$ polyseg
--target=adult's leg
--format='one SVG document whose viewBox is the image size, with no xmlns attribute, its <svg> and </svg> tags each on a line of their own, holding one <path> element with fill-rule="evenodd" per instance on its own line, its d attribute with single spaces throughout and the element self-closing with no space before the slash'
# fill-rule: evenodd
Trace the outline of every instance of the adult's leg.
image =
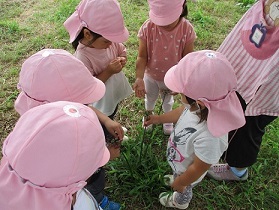
<svg viewBox="0 0 279 210">
<path fill-rule="evenodd" d="M 246 124 L 242 127 L 235 131 L 231 131 L 229 134 L 229 145 L 227 150 L 224 155 L 224 157 L 229 166 L 239 168 L 243 168 L 248 167 L 252 165 L 256 162 L 257 158 L 265 131 L 266 126 L 276 119 L 278 117 L 274 116 L 261 115 L 259 116 L 246 116 Z"/>
</svg>

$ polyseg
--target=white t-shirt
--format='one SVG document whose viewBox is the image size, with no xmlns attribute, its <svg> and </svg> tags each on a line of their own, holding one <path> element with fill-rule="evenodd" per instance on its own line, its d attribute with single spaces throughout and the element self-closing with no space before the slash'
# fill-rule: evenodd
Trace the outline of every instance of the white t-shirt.
<svg viewBox="0 0 279 210">
<path fill-rule="evenodd" d="M 200 119 L 195 112 L 191 112 L 186 108 L 185 108 L 178 121 L 173 131 L 170 136 L 168 143 L 167 152 L 167 159 L 174 172 L 179 175 L 185 172 L 188 167 L 192 164 L 194 159 L 194 154 L 202 161 L 208 164 L 214 164 L 218 162 L 221 156 L 228 146 L 228 135 L 225 135 L 219 138 L 215 137 L 209 132 L 206 121 L 199 123 Z M 205 174 L 203 174 L 195 183 L 201 181 Z"/>
<path fill-rule="evenodd" d="M 77 193 L 76 197 L 76 201 L 73 207 L 73 210 L 102 210 L 102 209 L 98 204 L 92 195 L 84 188 L 80 190 Z"/>
</svg>

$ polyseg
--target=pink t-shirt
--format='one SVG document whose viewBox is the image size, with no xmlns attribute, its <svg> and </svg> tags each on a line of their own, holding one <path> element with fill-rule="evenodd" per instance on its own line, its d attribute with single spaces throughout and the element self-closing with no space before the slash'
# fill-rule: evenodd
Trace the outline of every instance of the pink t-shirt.
<svg viewBox="0 0 279 210">
<path fill-rule="evenodd" d="M 248 105 L 245 112 L 246 116 L 268 115 L 273 116 L 279 116 L 279 49 L 279 26 L 271 26 L 267 24 L 264 17 L 263 6 L 265 1 L 261 0 L 252 6 L 241 19 L 226 38 L 217 51 L 223 53 L 231 63 L 235 70 L 238 81 L 237 91 L 240 93 Z M 262 43 L 261 47 L 256 47 L 249 39 L 252 29 L 255 24 L 262 24 L 266 27 L 267 31 L 264 41 Z"/>
<path fill-rule="evenodd" d="M 79 44 L 75 53 L 74 54 L 75 57 L 82 61 L 89 70 L 93 76 L 95 76 L 99 74 L 106 69 L 106 68 L 111 61 L 116 58 L 121 56 L 125 56 L 126 58 L 126 49 L 124 45 L 120 43 L 112 43 L 109 48 L 105 49 L 98 49 L 87 47 L 80 43 Z"/>
<path fill-rule="evenodd" d="M 105 49 L 98 49 L 87 47 L 80 42 L 74 55 L 85 64 L 85 65 L 89 70 L 94 77 L 104 71 L 110 62 L 114 59 L 121 56 L 126 56 L 126 49 L 124 45 L 120 43 L 112 43 L 109 48 Z M 127 97 L 133 93 L 132 89 L 130 84 L 122 69 L 119 73 L 113 75 L 105 82 L 106 90 L 105 94 L 102 99 L 97 102 L 94 102 L 92 105 L 97 109 L 103 113 L 108 116 L 112 115 L 116 108 L 118 104 Z"/>
<path fill-rule="evenodd" d="M 172 66 L 176 65 L 183 56 L 182 55 L 184 49 L 189 43 L 193 43 L 196 38 L 196 34 L 190 22 L 182 17 L 177 26 L 171 31 L 167 31 L 151 22 L 149 19 L 143 23 L 138 33 L 138 37 L 143 40 L 146 41 L 148 58 L 147 65 L 145 71 L 146 74 L 155 80 L 159 81 L 163 81 L 164 77 L 166 73 Z"/>
</svg>

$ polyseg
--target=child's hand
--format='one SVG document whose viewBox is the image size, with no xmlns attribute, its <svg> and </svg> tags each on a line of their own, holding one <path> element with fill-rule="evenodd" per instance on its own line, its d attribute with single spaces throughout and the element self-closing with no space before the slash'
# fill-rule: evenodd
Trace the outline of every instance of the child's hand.
<svg viewBox="0 0 279 210">
<path fill-rule="evenodd" d="M 137 78 L 133 86 L 133 88 L 135 92 L 136 97 L 143 98 L 144 98 L 145 94 L 146 94 L 145 85 L 143 79 Z"/>
<path fill-rule="evenodd" d="M 106 121 L 105 120 L 104 125 L 110 134 L 115 138 L 122 140 L 124 136 L 124 132 L 122 127 L 121 124 L 110 119 Z"/>
<path fill-rule="evenodd" d="M 174 190 L 178 192 L 183 193 L 184 190 L 186 186 L 180 184 L 180 182 L 179 177 L 180 179 L 179 175 L 174 181 L 171 186 L 173 189 Z"/>
<path fill-rule="evenodd" d="M 107 147 L 110 153 L 110 160 L 113 160 L 119 157 L 120 155 L 120 147 L 111 145 L 108 145 Z"/>
<path fill-rule="evenodd" d="M 109 63 L 109 64 L 106 69 L 108 71 L 112 74 L 114 74 L 119 73 L 122 69 L 122 65 L 120 61 L 121 60 L 117 58 L 113 60 Z"/>
<path fill-rule="evenodd" d="M 159 124 L 160 123 L 159 119 L 159 115 L 150 115 L 144 118 L 145 120 L 143 123 L 144 126 L 146 127 L 152 124 Z"/>
<path fill-rule="evenodd" d="M 126 57 L 118 57 L 119 60 L 122 66 L 122 69 L 126 64 L 127 60 Z"/>
</svg>

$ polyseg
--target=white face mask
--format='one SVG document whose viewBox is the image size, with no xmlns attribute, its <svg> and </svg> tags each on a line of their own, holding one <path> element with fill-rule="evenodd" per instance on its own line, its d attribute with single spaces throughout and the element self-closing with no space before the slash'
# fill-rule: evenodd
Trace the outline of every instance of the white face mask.
<svg viewBox="0 0 279 210">
<path fill-rule="evenodd" d="M 182 101 L 181 102 L 185 107 L 186 108 L 191 111 L 190 108 L 191 110 L 191 105 Z M 200 113 L 201 112 L 201 108 L 199 104 L 197 102 L 196 105 L 198 108 L 198 109 L 193 112 Z M 195 104 L 194 102 L 193 104 Z"/>
<path fill-rule="evenodd" d="M 191 107 L 191 105 L 182 101 L 181 102 L 189 111 Z"/>
<path fill-rule="evenodd" d="M 198 110 L 196 110 L 196 113 L 200 113 L 201 112 L 201 108 L 199 104 L 197 102 L 196 104 L 198 108 Z"/>
</svg>

